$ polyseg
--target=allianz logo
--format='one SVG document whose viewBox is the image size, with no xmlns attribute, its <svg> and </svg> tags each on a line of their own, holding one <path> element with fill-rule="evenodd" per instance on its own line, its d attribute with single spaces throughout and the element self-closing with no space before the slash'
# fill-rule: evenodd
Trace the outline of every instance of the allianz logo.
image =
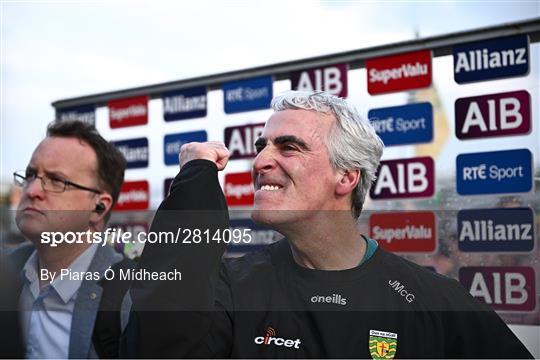
<svg viewBox="0 0 540 360">
<path fill-rule="evenodd" d="M 331 303 L 341 305 L 346 305 L 347 303 L 347 299 L 343 297 L 339 294 L 333 294 L 328 296 L 316 295 L 312 296 L 310 300 L 313 303 Z"/>
<path fill-rule="evenodd" d="M 492 220 L 465 220 L 460 224 L 462 225 L 459 237 L 459 241 L 487 241 L 500 240 L 505 241 L 522 240 L 533 241 L 533 223 L 519 223 L 497 224 Z"/>
<path fill-rule="evenodd" d="M 119 146 L 117 147 L 119 151 L 123 154 L 126 160 L 126 161 L 130 162 L 141 161 L 147 161 L 148 159 L 148 148 L 147 146 L 137 147 L 132 147 L 125 145 L 127 146 Z"/>
<path fill-rule="evenodd" d="M 203 95 L 187 97 L 183 95 L 179 95 L 177 96 L 165 97 L 163 101 L 164 112 L 167 114 L 171 114 L 187 112 L 198 111 L 206 110 L 207 102 L 206 95 Z"/>
<path fill-rule="evenodd" d="M 524 47 L 520 48 L 516 48 L 500 50 L 488 50 L 487 48 L 471 50 L 467 52 L 461 52 L 457 53 L 457 59 L 455 69 L 455 73 L 476 71 L 494 69 L 510 66 L 523 65 L 527 64 L 527 49 Z"/>
</svg>

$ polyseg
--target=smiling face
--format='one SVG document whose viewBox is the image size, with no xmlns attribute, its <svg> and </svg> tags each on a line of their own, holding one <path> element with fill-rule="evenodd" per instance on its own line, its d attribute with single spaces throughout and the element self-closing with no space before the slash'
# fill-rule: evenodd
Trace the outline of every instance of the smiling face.
<svg viewBox="0 0 540 360">
<path fill-rule="evenodd" d="M 266 123 L 262 136 L 255 142 L 258 154 L 253 163 L 253 177 L 255 189 L 253 219 L 258 222 L 274 225 L 281 223 L 288 223 L 306 218 L 316 211 L 321 210 L 333 210 L 342 209 L 342 202 L 336 194 L 336 186 L 341 176 L 332 166 L 325 141 L 335 120 L 333 116 L 321 114 L 313 111 L 301 110 L 282 110 L 274 113 Z"/>
<path fill-rule="evenodd" d="M 23 188 L 21 200 L 18 207 L 16 218 L 17 225 L 23 234 L 29 239 L 34 241 L 38 239 L 43 231 L 86 231 L 89 227 L 90 216 L 96 205 L 96 193 L 75 188 L 68 185 L 65 192 L 61 193 L 45 192 L 42 187 L 40 179 L 36 179 Z M 26 170 L 27 175 L 33 174 L 67 180 L 91 188 L 98 188 L 97 171 L 97 157 L 93 149 L 87 144 L 75 138 L 48 137 L 41 142 L 34 152 Z"/>
</svg>

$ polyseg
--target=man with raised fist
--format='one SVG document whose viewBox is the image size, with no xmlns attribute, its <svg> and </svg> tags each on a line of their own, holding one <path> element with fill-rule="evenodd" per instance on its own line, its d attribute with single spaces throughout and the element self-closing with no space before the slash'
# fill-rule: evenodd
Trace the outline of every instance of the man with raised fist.
<svg viewBox="0 0 540 360">
<path fill-rule="evenodd" d="M 272 100 L 274 112 L 267 122 L 261 137 L 255 143 L 257 154 L 251 171 L 255 187 L 253 217 L 255 221 L 283 234 L 285 239 L 243 257 L 223 260 L 217 282 L 217 267 L 221 251 L 216 245 L 204 245 L 199 255 L 187 244 L 177 244 L 161 249 L 160 257 L 141 259 L 150 267 L 161 269 L 174 266 L 190 269 L 199 286 L 191 288 L 178 282 L 160 286 L 153 284 L 144 288 L 144 296 L 133 300 L 140 310 L 147 310 L 129 356 L 146 357 L 323 358 L 499 358 L 531 357 L 530 353 L 492 310 L 480 304 L 455 280 L 442 276 L 379 248 L 377 242 L 360 233 L 357 222 L 381 158 L 383 145 L 370 123 L 362 119 L 346 100 L 328 94 L 290 91 Z M 166 201 L 168 207 L 206 207 L 226 209 L 217 180 L 217 170 L 226 166 L 225 149 L 214 143 L 184 145 L 180 156 L 183 167 L 172 188 L 171 197 L 177 192 L 182 195 Z M 211 223 L 212 217 L 201 219 L 191 215 L 190 221 L 203 225 Z M 151 310 L 144 301 L 152 298 L 162 305 Z M 159 321 L 152 321 L 161 309 L 168 311 L 169 316 L 160 315 Z M 205 296 L 213 296 L 213 308 Z"/>
</svg>

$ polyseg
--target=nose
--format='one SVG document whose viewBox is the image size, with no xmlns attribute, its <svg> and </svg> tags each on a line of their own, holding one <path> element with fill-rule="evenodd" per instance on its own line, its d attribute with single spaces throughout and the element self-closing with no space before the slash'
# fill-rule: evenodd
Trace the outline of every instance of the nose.
<svg viewBox="0 0 540 360">
<path fill-rule="evenodd" d="M 272 149 L 268 145 L 259 152 L 253 162 L 253 171 L 254 175 L 267 173 L 276 167 L 275 157 Z"/>
</svg>

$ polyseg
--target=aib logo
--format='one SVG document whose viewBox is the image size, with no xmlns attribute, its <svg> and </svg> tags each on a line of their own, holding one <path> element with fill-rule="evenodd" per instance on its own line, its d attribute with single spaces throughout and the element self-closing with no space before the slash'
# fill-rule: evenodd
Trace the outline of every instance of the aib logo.
<svg viewBox="0 0 540 360">
<path fill-rule="evenodd" d="M 324 91 L 340 97 L 347 97 L 347 64 L 335 64 L 326 67 L 303 70 L 292 73 L 291 78 L 291 88 L 294 89 L 306 91 Z"/>
<path fill-rule="evenodd" d="M 225 143 L 231 154 L 230 160 L 237 159 L 241 159 L 254 158 L 256 155 L 256 151 L 253 143 L 260 137 L 264 128 L 264 123 L 259 123 L 257 124 L 251 124 L 240 126 L 229 127 L 225 128 L 224 133 Z"/>
<path fill-rule="evenodd" d="M 455 105 L 455 132 L 457 137 L 462 140 L 478 138 L 528 134 L 531 130 L 531 118 L 530 95 L 526 90 L 517 91 L 456 99 Z"/>
<path fill-rule="evenodd" d="M 429 157 L 416 157 L 418 158 L 381 161 L 377 174 L 376 180 L 370 190 L 370 195 L 372 199 L 413 198 L 418 197 L 431 197 L 434 193 L 434 170 L 435 168 L 433 159 Z"/>
<path fill-rule="evenodd" d="M 464 267 L 459 269 L 459 280 L 469 291 L 472 296 L 491 306 L 494 310 L 509 311 L 533 311 L 536 306 L 536 289 L 535 273 L 534 268 L 522 266 L 495 266 L 493 267 Z"/>
</svg>

